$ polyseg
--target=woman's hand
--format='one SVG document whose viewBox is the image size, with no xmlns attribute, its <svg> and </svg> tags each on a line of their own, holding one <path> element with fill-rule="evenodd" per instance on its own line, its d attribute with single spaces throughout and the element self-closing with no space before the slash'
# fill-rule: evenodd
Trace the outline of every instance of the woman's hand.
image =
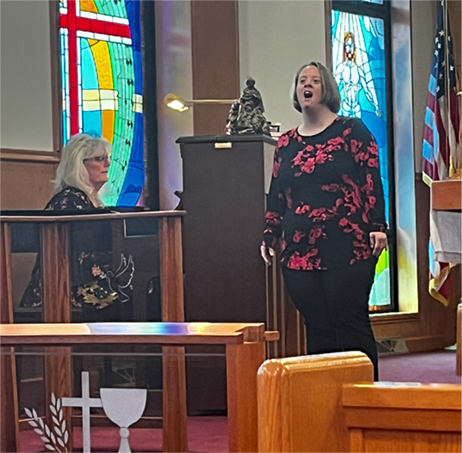
<svg viewBox="0 0 462 453">
<path fill-rule="evenodd" d="M 274 257 L 275 253 L 274 249 L 268 247 L 264 244 L 262 244 L 260 248 L 260 251 L 261 255 L 267 266 L 271 266 L 272 262 L 272 257 Z"/>
<path fill-rule="evenodd" d="M 387 246 L 388 244 L 387 237 L 385 233 L 381 232 L 371 232 L 369 236 L 370 236 L 370 245 L 373 250 L 372 251 L 373 256 L 374 256 L 378 257 Z"/>
</svg>

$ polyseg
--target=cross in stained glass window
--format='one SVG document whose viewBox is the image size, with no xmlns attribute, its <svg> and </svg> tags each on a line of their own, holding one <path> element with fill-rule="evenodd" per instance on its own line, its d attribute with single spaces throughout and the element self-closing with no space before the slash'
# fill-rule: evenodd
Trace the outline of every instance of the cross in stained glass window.
<svg viewBox="0 0 462 453">
<path fill-rule="evenodd" d="M 129 0 L 63 0 L 59 2 L 60 16 L 60 37 L 63 99 L 63 134 L 65 142 L 73 135 L 80 132 L 104 136 L 113 144 L 112 163 L 109 172 L 108 193 L 102 195 L 106 205 L 134 206 L 138 201 L 144 184 L 144 150 L 143 93 L 141 43 L 140 2 Z"/>
<path fill-rule="evenodd" d="M 67 0 L 66 14 L 60 14 L 60 28 L 67 31 L 68 39 L 69 65 L 69 86 L 70 108 L 70 134 L 72 135 L 82 131 L 82 120 L 79 114 L 79 105 L 82 105 L 81 87 L 82 81 L 78 71 L 79 66 L 81 65 L 77 38 L 82 37 L 94 40 L 120 42 L 131 44 L 130 31 L 128 24 L 128 20 L 121 18 L 117 22 L 109 21 L 111 17 L 85 11 L 81 11 L 79 15 L 77 13 L 79 6 L 79 2 L 75 0 Z"/>
</svg>

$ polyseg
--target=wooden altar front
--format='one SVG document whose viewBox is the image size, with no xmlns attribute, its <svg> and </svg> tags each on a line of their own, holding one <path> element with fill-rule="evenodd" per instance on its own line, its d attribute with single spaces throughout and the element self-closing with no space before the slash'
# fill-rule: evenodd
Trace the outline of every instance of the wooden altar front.
<svg viewBox="0 0 462 453">
<path fill-rule="evenodd" d="M 278 332 L 265 332 L 264 324 L 252 323 L 243 324 L 183 323 L 129 323 L 61 324 L 0 324 L 0 341 L 2 345 L 2 358 L 13 358 L 5 354 L 8 348 L 23 345 L 45 346 L 55 348 L 64 348 L 79 345 L 115 345 L 128 344 L 135 345 L 158 344 L 166 348 L 181 348 L 185 345 L 225 345 L 226 352 L 228 417 L 229 452 L 258 452 L 257 415 L 257 371 L 265 359 L 265 341 L 273 341 L 278 339 Z M 175 413 L 186 414 L 186 396 L 184 380 L 184 369 L 172 369 L 166 374 L 164 370 L 164 409 L 171 415 L 164 418 L 163 431 L 164 452 L 187 452 L 186 417 L 176 417 Z M 2 392 L 2 452 L 14 451 L 3 449 L 3 445 L 18 445 L 17 432 L 7 430 L 8 419 L 3 414 L 17 412 L 17 403 L 13 387 L 8 387 L 9 377 L 2 373 Z M 70 396 L 70 390 L 61 387 L 59 393 L 52 387 L 57 397 Z M 68 451 L 72 451 L 72 442 L 68 446 Z M 176 360 L 172 356 L 168 360 Z"/>
<path fill-rule="evenodd" d="M 167 322 L 184 322 L 181 219 L 185 215 L 184 211 L 85 213 L 77 215 L 48 215 L 42 211 L 21 212 L 16 215 L 10 211 L 7 215 L 1 214 L 0 308 L 1 324 L 10 324 L 14 323 L 12 284 L 12 251 L 11 246 L 12 226 L 16 224 L 39 224 L 41 268 L 42 274 L 43 323 L 71 323 L 70 289 L 71 285 L 69 255 L 71 228 L 76 222 L 121 221 L 139 221 L 152 219 L 157 222 L 157 234 L 160 252 L 161 320 Z M 186 392 L 185 376 L 184 347 L 166 345 L 163 350 L 163 393 L 173 392 L 168 404 L 164 397 L 163 423 L 172 424 L 184 427 L 186 422 L 186 400 L 180 396 Z M 2 371 L 1 391 L 2 399 L 1 424 L 2 428 L 1 445 L 1 452 L 19 452 L 17 443 L 19 427 L 17 408 L 17 393 L 9 391 L 16 386 L 16 365 L 10 349 L 2 345 L 1 367 Z M 45 386 L 48 399 L 52 388 L 55 393 L 72 394 L 72 369 L 70 355 L 70 349 L 66 346 L 56 346 L 52 353 L 45 358 Z M 172 443 L 165 446 L 165 451 L 185 451 L 187 439 L 186 431 L 178 433 L 177 437 L 169 439 Z M 71 426 L 71 418 L 69 410 L 66 417 L 68 426 Z M 176 395 L 181 400 L 175 401 L 171 399 Z M 4 410 L 5 406 L 11 408 L 11 413 Z M 172 402 L 175 407 L 175 411 L 171 410 Z"/>
</svg>

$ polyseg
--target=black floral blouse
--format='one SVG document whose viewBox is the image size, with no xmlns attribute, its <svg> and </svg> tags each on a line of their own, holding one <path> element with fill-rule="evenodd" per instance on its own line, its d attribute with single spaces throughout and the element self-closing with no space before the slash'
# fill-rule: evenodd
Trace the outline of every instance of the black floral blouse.
<svg viewBox="0 0 462 453">
<path fill-rule="evenodd" d="M 373 136 L 359 119 L 339 117 L 323 131 L 313 136 L 301 136 L 295 128 L 280 136 L 275 152 L 272 181 L 267 199 L 267 210 L 265 218 L 264 244 L 275 249 L 279 240 L 282 264 L 292 270 L 324 270 L 344 267 L 372 257 L 369 236 L 370 231 L 386 231 L 383 190 L 379 169 L 378 148 Z"/>
<path fill-rule="evenodd" d="M 134 265 L 130 258 L 128 263 L 122 255 L 121 267 L 114 273 L 112 265 L 112 236 L 109 222 L 90 221 L 92 222 L 77 222 L 71 225 L 71 302 L 74 307 L 83 309 L 82 320 L 87 321 L 115 321 L 130 320 L 132 309 L 132 304 L 126 304 L 131 298 L 132 289 L 131 285 L 134 269 Z M 97 209 L 84 191 L 73 187 L 69 187 L 56 194 L 48 203 L 45 210 L 60 211 L 96 210 Z M 40 257 L 38 256 L 32 274 L 31 279 L 23 295 L 20 306 L 25 307 L 38 307 L 42 305 L 42 290 L 40 266 Z M 124 302 L 124 307 L 120 308 L 120 302 Z"/>
<path fill-rule="evenodd" d="M 91 210 L 96 208 L 86 193 L 79 189 L 72 187 L 70 187 L 65 189 L 54 195 L 45 208 L 45 210 L 51 210 L 55 211 L 64 210 Z"/>
</svg>

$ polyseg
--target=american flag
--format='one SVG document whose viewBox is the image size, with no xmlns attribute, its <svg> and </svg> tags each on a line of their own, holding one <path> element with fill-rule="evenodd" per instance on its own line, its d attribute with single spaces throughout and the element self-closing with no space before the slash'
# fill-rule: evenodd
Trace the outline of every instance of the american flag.
<svg viewBox="0 0 462 453">
<path fill-rule="evenodd" d="M 456 90 L 456 76 L 452 42 L 449 25 L 449 17 L 447 17 L 447 32 L 443 27 L 444 22 L 443 1 L 438 5 L 438 18 L 432 67 L 428 89 L 429 90 L 426 110 L 423 149 L 423 171 L 430 181 L 448 179 L 450 166 L 457 163 L 459 159 L 458 141 L 459 119 L 458 104 Z M 446 41 L 448 46 L 448 52 L 446 52 Z"/>
<path fill-rule="evenodd" d="M 423 178 L 430 185 L 432 181 L 447 179 L 455 165 L 460 165 L 459 158 L 459 114 L 456 90 L 456 75 L 453 54 L 453 45 L 450 34 L 449 17 L 444 18 L 445 13 L 442 0 L 438 7 L 438 18 L 432 69 L 429 82 L 423 145 Z M 450 289 L 449 280 L 450 263 L 435 262 L 432 240 L 430 235 L 429 250 L 430 280 L 429 285 L 429 292 L 435 298 L 447 306 Z"/>
</svg>

